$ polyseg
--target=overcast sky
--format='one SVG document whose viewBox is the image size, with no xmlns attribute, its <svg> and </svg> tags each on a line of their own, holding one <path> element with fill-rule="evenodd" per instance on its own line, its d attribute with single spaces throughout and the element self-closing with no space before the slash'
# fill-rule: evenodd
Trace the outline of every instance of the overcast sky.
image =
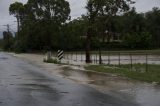
<svg viewBox="0 0 160 106">
<path fill-rule="evenodd" d="M 28 1 L 26 0 L 0 0 L 0 31 L 7 29 L 3 26 L 1 25 L 9 24 L 13 25 L 10 27 L 14 30 L 16 30 L 16 22 L 13 22 L 17 20 L 12 16 L 9 15 L 8 9 L 10 4 L 16 1 L 17 1 L 25 3 Z M 72 18 L 75 18 L 81 16 L 81 14 L 85 14 L 86 13 L 85 9 L 85 5 L 87 0 L 66 0 L 70 2 L 71 10 L 71 14 Z M 150 10 L 154 7 L 159 7 L 160 9 L 160 0 L 135 0 L 136 2 L 136 4 L 135 5 L 138 12 L 145 12 Z"/>
</svg>

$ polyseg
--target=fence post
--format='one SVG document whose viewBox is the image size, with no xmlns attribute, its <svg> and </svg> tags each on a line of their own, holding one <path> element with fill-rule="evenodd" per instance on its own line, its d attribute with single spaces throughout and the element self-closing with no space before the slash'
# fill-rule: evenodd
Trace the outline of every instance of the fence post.
<svg viewBox="0 0 160 106">
<path fill-rule="evenodd" d="M 81 63 L 82 61 L 82 51 L 81 53 Z"/>
<path fill-rule="evenodd" d="M 96 65 L 97 63 L 97 52 L 96 54 Z"/>
<path fill-rule="evenodd" d="M 65 53 L 66 57 L 67 60 L 68 58 L 68 57 L 67 53 Z"/>
<path fill-rule="evenodd" d="M 73 60 L 72 53 L 71 54 L 71 60 Z"/>
<path fill-rule="evenodd" d="M 110 65 L 110 53 L 108 51 L 108 65 Z"/>
<path fill-rule="evenodd" d="M 133 65 L 132 54 L 130 52 L 130 56 L 131 66 L 131 71 L 133 67 Z"/>
<path fill-rule="evenodd" d="M 121 54 L 119 53 L 119 67 L 121 64 L 120 60 L 121 61 L 120 55 L 121 57 Z"/>
<path fill-rule="evenodd" d="M 148 54 L 146 54 L 146 72 L 148 72 Z"/>
<path fill-rule="evenodd" d="M 77 60 L 77 51 L 76 53 L 76 62 Z"/>
<path fill-rule="evenodd" d="M 99 49 L 99 62 L 100 66 L 102 63 L 102 59 L 101 54 L 102 56 L 101 51 L 101 49 Z"/>
<path fill-rule="evenodd" d="M 92 52 L 90 52 L 90 63 L 92 63 Z"/>
<path fill-rule="evenodd" d="M 51 51 L 49 51 L 46 53 L 46 57 L 45 60 L 47 61 L 51 59 L 52 55 Z"/>
</svg>

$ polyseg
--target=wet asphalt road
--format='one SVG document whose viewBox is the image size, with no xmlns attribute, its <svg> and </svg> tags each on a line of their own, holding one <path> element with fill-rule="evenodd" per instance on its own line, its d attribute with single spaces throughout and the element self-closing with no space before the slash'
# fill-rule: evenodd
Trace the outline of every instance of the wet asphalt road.
<svg viewBox="0 0 160 106">
<path fill-rule="evenodd" d="M 116 96 L 104 94 L 92 88 L 88 87 L 84 85 L 78 84 L 70 80 L 56 76 L 50 74 L 45 71 L 41 68 L 28 62 L 14 57 L 4 53 L 0 53 L 0 106 L 138 106 L 137 104 L 133 102 L 130 98 L 125 97 L 124 95 L 116 97 Z"/>
</svg>

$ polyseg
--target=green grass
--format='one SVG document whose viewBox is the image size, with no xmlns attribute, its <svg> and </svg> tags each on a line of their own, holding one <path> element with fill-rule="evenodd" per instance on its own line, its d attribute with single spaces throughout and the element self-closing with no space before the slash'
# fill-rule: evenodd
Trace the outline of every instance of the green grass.
<svg viewBox="0 0 160 106">
<path fill-rule="evenodd" d="M 118 75 L 123 76 L 134 79 L 142 81 L 151 82 L 156 82 L 160 84 L 160 65 L 148 65 L 148 70 L 146 73 L 146 65 L 144 64 L 137 64 L 133 65 L 133 66 L 132 70 L 130 65 L 127 65 L 115 66 L 99 65 L 92 65 L 84 67 L 88 70 L 91 70 L 99 72 L 108 73 L 110 73 Z"/>
</svg>

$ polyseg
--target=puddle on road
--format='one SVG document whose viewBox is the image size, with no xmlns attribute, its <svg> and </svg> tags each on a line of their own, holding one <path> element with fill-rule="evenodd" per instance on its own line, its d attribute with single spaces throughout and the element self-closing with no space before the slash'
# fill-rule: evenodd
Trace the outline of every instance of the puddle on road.
<svg viewBox="0 0 160 106">
<path fill-rule="evenodd" d="M 126 78 L 121 77 L 108 74 L 105 75 L 93 73 L 94 72 L 89 72 L 78 70 L 72 69 L 69 67 L 64 67 L 62 72 L 59 73 L 62 75 L 68 78 L 79 82 L 84 84 L 88 84 L 93 87 L 97 88 L 98 90 L 102 90 L 105 92 L 116 92 L 122 94 L 122 95 L 125 94 L 129 95 L 129 96 L 134 98 L 141 106 L 160 106 L 160 86 L 158 85 L 156 85 L 145 83 L 138 81 L 133 80 Z"/>
<path fill-rule="evenodd" d="M 5 57 L 0 57 L 0 60 L 7 60 L 9 58 Z"/>
<path fill-rule="evenodd" d="M 38 84 L 32 83 L 34 84 L 31 83 L 27 83 L 29 84 L 20 84 L 18 90 L 22 92 L 29 92 L 26 94 L 31 95 L 34 97 L 44 98 L 42 99 L 46 100 L 50 100 L 51 101 L 55 100 L 55 101 L 59 100 L 60 96 L 59 92 L 55 89 L 51 88 L 48 84 Z"/>
</svg>

